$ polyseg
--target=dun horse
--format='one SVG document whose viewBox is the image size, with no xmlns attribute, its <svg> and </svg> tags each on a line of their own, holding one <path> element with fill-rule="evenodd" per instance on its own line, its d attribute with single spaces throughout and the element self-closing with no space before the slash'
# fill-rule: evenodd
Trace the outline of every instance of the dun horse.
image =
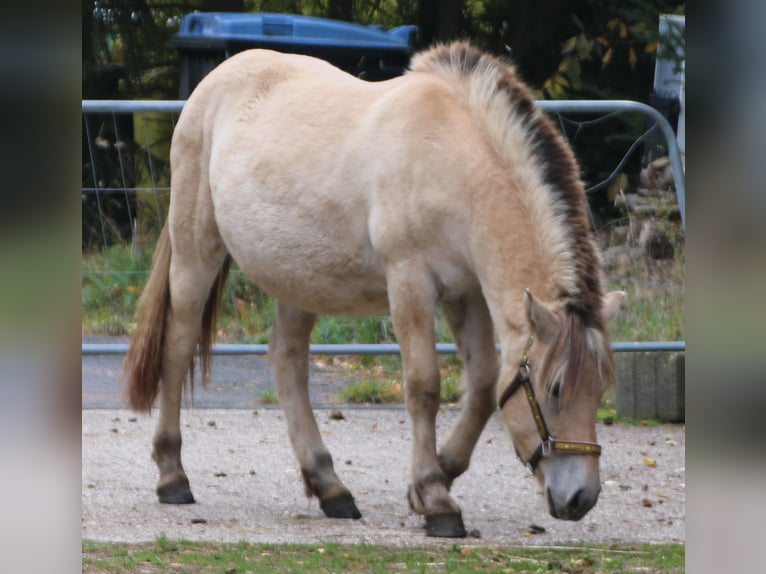
<svg viewBox="0 0 766 574">
<path fill-rule="evenodd" d="M 166 504 L 195 502 L 181 460 L 180 405 L 183 385 L 199 349 L 203 378 L 207 376 L 218 302 L 231 259 L 278 302 L 269 353 L 294 452 L 300 464 L 307 494 L 316 497 L 328 517 L 360 518 L 354 499 L 337 474 L 314 419 L 307 388 L 309 337 L 318 314 L 365 315 L 389 310 L 401 350 L 406 404 L 412 424 L 411 484 L 407 494 L 411 508 L 424 516 L 428 536 L 465 537 L 461 509 L 449 494 L 452 482 L 468 468 L 471 454 L 490 415 L 500 406 L 517 453 L 539 479 L 553 517 L 578 521 L 595 505 L 600 489 L 595 413 L 604 389 L 614 381 L 614 367 L 605 327 L 625 296 L 623 292 L 603 293 L 600 255 L 589 228 L 583 188 L 574 156 L 550 120 L 540 112 L 512 66 L 463 43 L 438 46 L 416 56 L 405 76 L 378 83 L 363 82 L 317 59 L 262 50 L 246 51 L 224 62 L 201 82 L 182 111 L 171 143 L 172 189 L 168 220 L 160 239 L 122 375 L 134 410 L 149 411 L 159 394 L 160 412 L 152 453 L 159 470 L 158 499 Z M 435 350 L 434 315 L 441 305 L 464 364 L 464 407 L 452 434 L 437 453 L 435 426 L 441 385 Z"/>
</svg>

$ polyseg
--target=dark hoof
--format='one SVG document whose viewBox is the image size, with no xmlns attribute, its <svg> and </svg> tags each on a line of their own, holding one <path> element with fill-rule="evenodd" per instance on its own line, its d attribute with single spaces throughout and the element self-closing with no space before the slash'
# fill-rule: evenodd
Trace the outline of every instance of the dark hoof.
<svg viewBox="0 0 766 574">
<path fill-rule="evenodd" d="M 157 487 L 157 493 L 160 503 L 169 504 L 190 504 L 195 503 L 195 500 L 190 489 L 187 478 L 182 481 Z"/>
<path fill-rule="evenodd" d="M 189 491 L 185 492 L 177 493 L 165 495 L 159 495 L 159 502 L 166 504 L 191 504 L 196 502 L 191 492 Z"/>
<path fill-rule="evenodd" d="M 442 513 L 426 516 L 426 535 L 432 537 L 457 538 L 464 538 L 467 534 L 460 513 Z"/>
<path fill-rule="evenodd" d="M 320 506 L 326 516 L 332 518 L 342 518 L 361 519 L 361 514 L 354 502 L 353 496 L 347 494 L 320 501 Z"/>
</svg>

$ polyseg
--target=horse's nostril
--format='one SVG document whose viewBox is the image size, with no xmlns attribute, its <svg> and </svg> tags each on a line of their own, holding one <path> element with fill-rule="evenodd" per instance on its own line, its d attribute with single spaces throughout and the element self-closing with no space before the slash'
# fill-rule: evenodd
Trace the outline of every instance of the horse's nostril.
<svg viewBox="0 0 766 574">
<path fill-rule="evenodd" d="M 571 515 L 579 516 L 581 513 L 580 511 L 583 500 L 584 489 L 579 489 L 570 499 L 567 506 Z"/>
</svg>

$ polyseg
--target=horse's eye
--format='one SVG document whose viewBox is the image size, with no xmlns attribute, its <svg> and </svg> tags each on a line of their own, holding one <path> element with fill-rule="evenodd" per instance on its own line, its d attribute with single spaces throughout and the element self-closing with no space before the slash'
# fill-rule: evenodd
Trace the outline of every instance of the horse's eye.
<svg viewBox="0 0 766 574">
<path fill-rule="evenodd" d="M 561 387 L 561 383 L 559 381 L 555 381 L 555 382 L 551 384 L 550 395 L 551 397 L 555 399 L 559 399 Z"/>
</svg>

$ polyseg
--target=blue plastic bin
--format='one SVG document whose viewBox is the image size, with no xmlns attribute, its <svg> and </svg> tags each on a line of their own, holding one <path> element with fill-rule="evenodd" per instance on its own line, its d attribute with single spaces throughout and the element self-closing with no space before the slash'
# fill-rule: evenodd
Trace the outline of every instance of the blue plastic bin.
<svg viewBox="0 0 766 574">
<path fill-rule="evenodd" d="M 201 79 L 216 66 L 231 55 L 250 48 L 266 48 L 284 52 L 304 54 L 321 58 L 359 77 L 374 81 L 386 79 L 400 75 L 405 71 L 416 45 L 417 27 L 412 25 L 399 27 L 386 31 L 380 26 L 365 26 L 333 20 L 289 14 L 249 13 L 191 13 L 183 18 L 179 31 L 171 40 L 171 45 L 178 50 L 180 58 L 180 75 L 179 90 L 181 98 L 186 98 Z"/>
</svg>

